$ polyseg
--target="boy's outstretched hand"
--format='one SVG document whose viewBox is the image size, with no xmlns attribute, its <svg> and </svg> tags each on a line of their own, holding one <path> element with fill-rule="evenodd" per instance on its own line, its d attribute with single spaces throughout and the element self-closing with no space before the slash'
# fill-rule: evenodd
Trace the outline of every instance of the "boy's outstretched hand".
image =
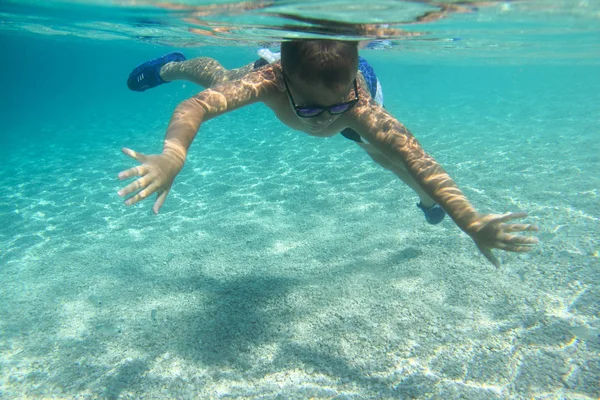
<svg viewBox="0 0 600 400">
<path fill-rule="evenodd" d="M 505 222 L 515 219 L 527 217 L 527 213 L 522 212 L 518 213 L 507 213 L 502 215 L 494 214 L 481 215 L 467 227 L 467 231 L 483 255 L 493 264 L 499 268 L 500 263 L 496 257 L 492 253 L 492 249 L 498 249 L 520 253 L 524 253 L 533 249 L 532 246 L 538 242 L 537 237 L 529 236 L 516 235 L 512 232 L 530 232 L 539 230 L 538 225 L 528 224 L 508 224 Z"/>
<path fill-rule="evenodd" d="M 139 153 L 127 148 L 122 148 L 123 153 L 133 158 L 142 164 L 119 173 L 118 178 L 122 180 L 132 177 L 138 176 L 139 178 L 122 189 L 118 193 L 119 196 L 123 197 L 135 192 L 136 194 L 128 198 L 125 202 L 126 205 L 132 205 L 146 198 L 156 192 L 157 198 L 152 209 L 156 215 L 162 206 L 167 196 L 175 178 L 183 166 L 183 162 L 179 161 L 176 157 L 164 154 L 154 155 L 147 155 Z"/>
<path fill-rule="evenodd" d="M 535 237 L 512 234 L 516 232 L 539 231 L 539 226 L 531 224 L 510 224 L 505 222 L 515 219 L 523 218 L 527 217 L 527 213 L 523 212 L 517 213 L 508 213 L 501 215 L 494 214 L 482 215 L 468 226 L 467 232 L 472 238 L 483 255 L 497 267 L 501 266 L 498 260 L 493 254 L 491 249 L 496 248 L 513 252 L 526 252 L 531 251 L 534 244 L 538 243 L 538 239 Z"/>
</svg>

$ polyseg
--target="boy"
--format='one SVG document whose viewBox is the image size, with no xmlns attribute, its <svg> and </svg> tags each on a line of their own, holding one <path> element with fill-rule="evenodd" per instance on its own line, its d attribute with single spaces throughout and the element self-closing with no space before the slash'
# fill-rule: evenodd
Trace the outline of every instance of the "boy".
<svg viewBox="0 0 600 400">
<path fill-rule="evenodd" d="M 140 176 L 135 181 L 119 191 L 120 197 L 138 192 L 125 201 L 127 205 L 132 205 L 156 192 L 158 197 L 152 209 L 156 214 L 163 204 L 176 176 L 182 168 L 190 145 L 203 122 L 222 114 L 255 102 L 264 102 L 285 125 L 314 136 L 327 137 L 340 132 L 363 148 L 375 162 L 394 173 L 418 194 L 421 200 L 419 204 L 430 224 L 441 222 L 445 210 L 458 226 L 474 240 L 479 249 L 496 267 L 500 264 L 490 249 L 495 248 L 516 252 L 529 252 L 538 239 L 512 233 L 538 230 L 537 226 L 528 224 L 506 224 L 510 220 L 525 217 L 527 213 L 509 213 L 502 215 L 482 215 L 477 212 L 452 180 L 435 160 L 425 153 L 413 135 L 373 99 L 377 94 L 376 79 L 362 59 L 360 72 L 357 42 L 326 40 L 295 40 L 281 44 L 281 60 L 261 66 L 250 65 L 228 72 L 213 59 L 203 58 L 186 61 L 181 53 L 173 53 L 140 65 L 131 74 L 127 84 L 133 90 L 142 91 L 168 81 L 183 79 L 192 81 L 208 88 L 177 106 L 168 127 L 161 155 L 145 155 L 126 148 L 122 151 L 142 164 L 119 173 L 119 179 Z"/>
</svg>

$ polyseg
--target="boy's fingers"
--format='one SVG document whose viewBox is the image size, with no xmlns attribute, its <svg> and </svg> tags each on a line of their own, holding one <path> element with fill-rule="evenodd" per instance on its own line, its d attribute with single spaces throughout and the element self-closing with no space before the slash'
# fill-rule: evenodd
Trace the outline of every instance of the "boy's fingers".
<svg viewBox="0 0 600 400">
<path fill-rule="evenodd" d="M 134 196 L 128 199 L 125 203 L 127 205 L 132 205 L 146 198 L 156 191 L 157 185 L 153 184 L 152 184 L 147 187 L 139 192 Z"/>
<path fill-rule="evenodd" d="M 512 220 L 525 218 L 529 215 L 525 212 L 507 212 L 507 213 L 495 216 L 495 217 L 492 221 L 495 223 L 503 223 L 506 225 L 510 225 L 506 223 Z"/>
<path fill-rule="evenodd" d="M 538 238 L 534 237 L 526 236 L 518 236 L 518 240 L 517 238 L 513 243 L 510 244 L 515 244 L 523 246 L 532 246 L 538 243 L 539 242 Z"/>
<path fill-rule="evenodd" d="M 123 171 L 118 174 L 118 178 L 121 180 L 136 176 L 141 176 L 146 174 L 147 173 L 147 169 L 148 168 L 143 165 L 138 165 L 127 170 Z"/>
<path fill-rule="evenodd" d="M 162 206 L 163 205 L 169 191 L 170 190 L 166 190 L 157 195 L 157 199 L 154 204 L 152 209 L 153 209 L 154 214 L 158 214 L 159 211 Z"/>
<path fill-rule="evenodd" d="M 148 175 L 136 180 L 128 185 L 124 188 L 118 191 L 118 195 L 122 197 L 148 186 L 149 180 Z"/>
<path fill-rule="evenodd" d="M 496 257 L 493 254 L 490 248 L 479 246 L 478 247 L 479 249 L 484 256 L 496 267 L 500 267 L 500 263 Z"/>
<path fill-rule="evenodd" d="M 144 162 L 145 158 L 145 155 L 141 153 L 135 152 L 134 150 L 127 148 L 122 148 L 122 152 L 127 155 L 141 162 Z"/>
<path fill-rule="evenodd" d="M 539 240 L 535 237 L 530 236 L 512 235 L 507 235 L 507 236 L 501 239 L 503 243 L 509 244 L 526 245 L 530 245 L 537 244 Z"/>
<path fill-rule="evenodd" d="M 510 220 L 517 219 L 525 218 L 529 215 L 525 212 L 518 212 L 514 213 L 507 213 L 501 216 L 502 217 L 498 220 L 501 222 L 505 222 Z"/>
<path fill-rule="evenodd" d="M 507 245 L 504 249 L 504 250 L 513 252 L 517 252 L 522 253 L 529 252 L 533 250 L 533 247 L 525 245 Z"/>
<path fill-rule="evenodd" d="M 503 230 L 509 232 L 513 232 L 532 231 L 538 231 L 539 227 L 537 225 L 531 224 L 508 224 L 503 226 Z"/>
</svg>

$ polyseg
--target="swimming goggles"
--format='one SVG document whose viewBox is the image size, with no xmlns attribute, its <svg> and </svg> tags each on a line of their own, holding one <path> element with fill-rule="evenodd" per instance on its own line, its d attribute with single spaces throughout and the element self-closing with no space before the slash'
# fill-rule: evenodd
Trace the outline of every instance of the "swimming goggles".
<svg viewBox="0 0 600 400">
<path fill-rule="evenodd" d="M 297 115 L 302 118 L 313 118 L 318 116 L 327 111 L 332 115 L 337 115 L 345 113 L 355 106 L 359 99 L 357 83 L 356 79 L 354 79 L 354 86 L 355 98 L 352 100 L 347 102 L 339 103 L 326 107 L 314 105 L 298 106 L 295 101 L 290 91 L 287 80 L 287 75 L 283 73 L 285 88 Z"/>
</svg>

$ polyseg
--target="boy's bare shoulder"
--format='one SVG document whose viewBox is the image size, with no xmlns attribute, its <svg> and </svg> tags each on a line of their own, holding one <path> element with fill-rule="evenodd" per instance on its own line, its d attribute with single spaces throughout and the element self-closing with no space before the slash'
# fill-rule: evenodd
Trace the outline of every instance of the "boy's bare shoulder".
<svg viewBox="0 0 600 400">
<path fill-rule="evenodd" d="M 377 118 L 374 116 L 381 114 L 387 114 L 384 108 L 376 102 L 374 98 L 371 95 L 366 82 L 362 74 L 358 73 L 356 79 L 357 79 L 359 100 L 355 107 L 353 108 L 352 113 L 356 119 L 362 116 L 371 115 L 374 117 L 368 119 L 373 123 Z"/>
<path fill-rule="evenodd" d="M 359 101 L 350 113 L 349 125 L 363 137 L 369 140 L 373 140 L 377 137 L 387 136 L 388 134 L 405 136 L 410 134 L 400 121 L 399 121 L 387 111 L 379 104 L 371 96 L 363 76 L 360 73 L 357 77 L 359 96 Z"/>
<path fill-rule="evenodd" d="M 261 68 L 252 71 L 243 78 L 247 79 L 249 83 L 255 85 L 269 95 L 274 95 L 279 92 L 285 91 L 281 66 L 279 61 L 267 65 Z"/>
<path fill-rule="evenodd" d="M 278 88 L 282 85 L 278 65 L 270 64 L 261 68 L 250 71 L 242 77 L 235 80 L 227 81 L 205 90 L 206 94 L 215 93 L 224 95 L 228 98 L 233 97 L 240 98 L 251 98 L 256 101 L 264 101 L 280 90 Z"/>
<path fill-rule="evenodd" d="M 276 95 L 279 92 L 276 68 L 269 65 L 262 68 L 250 71 L 239 79 L 227 81 L 206 89 L 199 93 L 190 100 L 205 109 L 208 118 L 255 102 L 265 102 Z"/>
</svg>

